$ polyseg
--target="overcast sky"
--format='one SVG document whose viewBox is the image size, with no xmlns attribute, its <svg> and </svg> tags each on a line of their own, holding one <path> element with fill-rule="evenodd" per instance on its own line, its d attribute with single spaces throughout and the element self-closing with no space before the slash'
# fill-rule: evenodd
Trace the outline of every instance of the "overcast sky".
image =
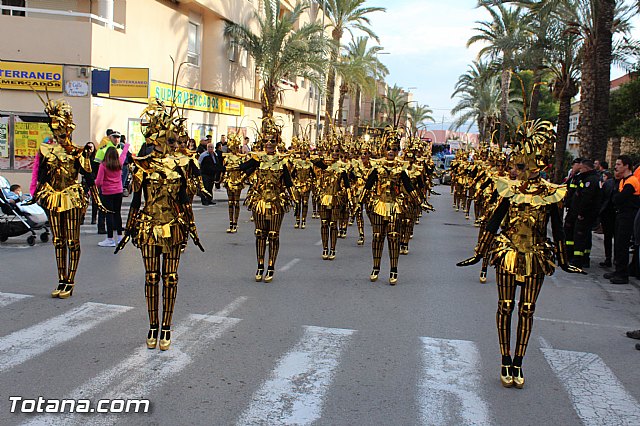
<svg viewBox="0 0 640 426">
<path fill-rule="evenodd" d="M 451 121 L 450 111 L 457 101 L 450 97 L 457 79 L 467 68 L 476 57 L 481 45 L 476 45 L 466 48 L 466 42 L 474 33 L 475 21 L 489 20 L 489 14 L 483 9 L 476 9 L 477 0 L 368 0 L 367 6 L 382 6 L 388 8 L 386 13 L 375 13 L 371 15 L 372 27 L 380 39 L 381 44 L 389 55 L 379 55 L 380 60 L 389 68 L 390 73 L 386 80 L 391 86 L 395 83 L 404 88 L 417 87 L 410 90 L 415 94 L 414 99 L 420 103 L 429 105 L 434 111 L 433 115 L 437 122 L 428 127 L 432 129 L 448 128 Z M 612 71 L 612 79 L 624 73 L 617 69 Z"/>
</svg>

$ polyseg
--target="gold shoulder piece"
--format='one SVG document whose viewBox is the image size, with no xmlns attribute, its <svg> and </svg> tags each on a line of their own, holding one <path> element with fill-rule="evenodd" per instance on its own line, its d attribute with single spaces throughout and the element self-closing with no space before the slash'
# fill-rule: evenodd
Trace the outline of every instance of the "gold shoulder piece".
<svg viewBox="0 0 640 426">
<path fill-rule="evenodd" d="M 513 190 L 514 181 L 509 179 L 505 177 L 498 177 L 495 179 L 496 189 L 501 197 L 512 197 L 515 193 Z"/>
</svg>

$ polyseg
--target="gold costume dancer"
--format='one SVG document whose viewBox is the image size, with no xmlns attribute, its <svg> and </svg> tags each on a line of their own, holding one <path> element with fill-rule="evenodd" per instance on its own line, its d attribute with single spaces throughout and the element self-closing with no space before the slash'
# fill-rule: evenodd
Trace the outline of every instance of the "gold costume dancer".
<svg viewBox="0 0 640 426">
<path fill-rule="evenodd" d="M 420 195 L 420 199 L 407 199 L 406 207 L 400 215 L 401 240 L 400 238 L 400 255 L 407 255 L 409 252 L 409 244 L 410 240 L 413 236 L 414 227 L 422 210 L 420 201 L 427 201 L 422 195 L 424 194 L 423 165 L 417 162 L 415 153 L 409 149 L 405 149 L 403 159 L 406 162 L 405 171 L 409 177 L 412 185 L 417 190 Z"/>
<path fill-rule="evenodd" d="M 518 179 L 497 178 L 496 189 L 502 199 L 491 216 L 476 248 L 474 257 L 458 263 L 458 267 L 474 264 L 491 255 L 491 262 L 496 268 L 496 277 L 498 289 L 498 306 L 496 318 L 502 361 L 500 379 L 503 386 L 522 388 L 524 384 L 522 364 L 532 329 L 535 306 L 545 275 L 552 275 L 555 268 L 554 259 L 564 271 L 581 274 L 581 270 L 568 264 L 559 204 L 565 195 L 566 188 L 548 182 L 540 177 L 540 171 L 548 164 L 555 137 L 552 124 L 548 122 L 523 122 L 517 133 L 517 150 L 512 154 L 513 162 L 520 171 Z M 512 360 L 510 349 L 511 316 L 515 306 L 516 289 L 519 284 L 521 288 L 518 309 L 517 337 L 514 357 Z M 550 219 L 555 245 L 551 245 L 547 238 L 547 225 Z M 501 233 L 496 235 L 501 227 Z"/>
<path fill-rule="evenodd" d="M 280 230 L 284 214 L 289 210 L 291 204 L 295 198 L 292 192 L 293 183 L 286 162 L 286 156 L 276 153 L 276 147 L 280 140 L 280 131 L 272 120 L 267 118 L 263 124 L 263 131 L 262 140 L 265 151 L 260 153 L 251 152 L 251 159 L 240 165 L 240 169 L 248 175 L 253 175 L 255 179 L 245 201 L 245 205 L 251 210 L 255 227 L 257 266 L 255 278 L 257 282 L 262 281 L 264 275 L 264 282 L 272 282 L 274 275 L 276 262 L 279 249 L 279 240 Z M 269 256 L 267 269 L 265 275 L 265 259 L 267 240 L 269 244 Z"/>
<path fill-rule="evenodd" d="M 319 201 L 319 211 L 321 222 L 321 236 L 323 248 L 322 257 L 323 260 L 334 260 L 336 256 L 336 246 L 338 235 L 338 225 L 340 220 L 343 216 L 343 211 L 347 208 L 350 203 L 348 191 L 350 187 L 349 177 L 347 173 L 348 165 L 340 160 L 341 148 L 336 142 L 331 148 L 331 156 L 327 159 L 317 159 L 313 160 L 314 165 L 320 169 L 317 190 Z"/>
<path fill-rule="evenodd" d="M 245 161 L 246 157 L 241 151 L 241 145 L 242 133 L 229 136 L 228 141 L 229 152 L 223 153 L 223 166 L 224 168 L 223 183 L 227 191 L 228 199 L 229 220 L 230 224 L 226 232 L 229 233 L 237 233 L 237 228 L 240 209 L 240 198 L 246 176 L 244 172 L 240 169 L 240 164 Z"/>
<path fill-rule="evenodd" d="M 292 177 L 298 196 L 295 203 L 295 229 L 300 228 L 305 229 L 308 210 L 309 198 L 315 176 L 313 169 L 313 163 L 311 162 L 307 144 L 303 143 L 299 149 L 299 158 L 294 159 L 292 163 Z"/>
<path fill-rule="evenodd" d="M 365 142 L 361 147 L 361 151 L 360 158 L 353 161 L 353 172 L 355 176 L 354 194 L 356 200 L 360 200 L 365 186 L 366 180 L 373 166 L 371 162 L 371 153 L 369 145 Z M 354 214 L 356 221 L 359 234 L 358 245 L 364 245 L 365 239 L 364 226 L 363 207 L 362 203 L 357 203 Z"/>
<path fill-rule="evenodd" d="M 155 349 L 159 339 L 159 347 L 162 351 L 169 349 L 171 342 L 171 327 L 178 286 L 178 268 L 181 254 L 185 249 L 189 235 L 200 249 L 204 251 L 198 239 L 191 204 L 191 200 L 198 187 L 202 187 L 199 176 L 198 163 L 193 156 L 188 156 L 174 146 L 186 134 L 184 119 L 177 116 L 177 108 L 173 107 L 168 110 L 161 101 L 152 97 L 142 116 L 146 129 L 144 133 L 146 143 L 155 147 L 149 155 L 133 158 L 132 172 L 134 193 L 127 222 L 125 235 L 116 249 L 115 253 L 123 249 L 129 239 L 140 249 L 145 269 L 145 291 L 149 320 L 149 329 L 146 342 L 149 349 Z M 160 279 L 163 283 L 163 309 L 161 324 L 158 311 Z M 145 202 L 141 209 L 143 194 Z"/>
<path fill-rule="evenodd" d="M 377 280 L 379 272 L 385 237 L 388 242 L 390 265 L 390 273 L 389 284 L 396 285 L 398 278 L 398 260 L 400 252 L 400 216 L 407 209 L 409 199 L 417 200 L 418 196 L 412 185 L 402 162 L 396 160 L 398 143 L 389 146 L 385 159 L 376 160 L 366 182 L 364 191 L 360 201 L 364 203 L 372 226 L 372 237 L 373 269 L 369 277 L 372 282 Z"/>
<path fill-rule="evenodd" d="M 45 111 L 50 119 L 49 125 L 53 134 L 53 143 L 40 146 L 36 165 L 33 172 L 37 181 L 37 187 L 31 203 L 37 202 L 46 210 L 50 223 L 58 273 L 58 287 L 51 293 L 51 297 L 64 299 L 72 296 L 75 283 L 75 277 L 81 255 L 80 242 L 80 225 L 87 207 L 87 203 L 82 185 L 78 181 L 78 174 L 83 175 L 95 202 L 100 210 L 106 211 L 99 198 L 91 172 L 91 159 L 88 152 L 72 143 L 71 136 L 75 128 L 71 108 L 65 100 L 54 101 L 50 99 L 45 105 Z"/>
</svg>

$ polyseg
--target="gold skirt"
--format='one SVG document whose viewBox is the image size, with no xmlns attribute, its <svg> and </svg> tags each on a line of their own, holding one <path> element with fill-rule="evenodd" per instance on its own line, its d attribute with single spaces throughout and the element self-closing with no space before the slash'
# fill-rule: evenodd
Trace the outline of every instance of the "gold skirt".
<svg viewBox="0 0 640 426">
<path fill-rule="evenodd" d="M 143 212 L 138 220 L 135 235 L 132 235 L 132 240 L 137 247 L 144 245 L 150 245 L 162 247 L 162 253 L 169 253 L 173 247 L 187 244 L 188 235 L 188 227 L 178 219 L 174 219 L 170 222 L 164 224 L 158 223 Z"/>
<path fill-rule="evenodd" d="M 48 182 L 38 190 L 36 197 L 42 207 L 47 211 L 58 213 L 78 208 L 81 209 L 86 209 L 87 205 L 87 201 L 84 195 L 84 191 L 82 185 L 78 183 L 71 185 L 60 191 L 58 191 L 52 188 Z"/>
<path fill-rule="evenodd" d="M 554 253 L 554 247 L 549 243 L 542 243 L 535 246 L 529 251 L 525 252 L 519 250 L 508 237 L 501 235 L 497 235 L 493 250 L 489 253 L 492 257 L 491 264 L 507 272 L 520 277 L 539 275 L 551 275 L 555 272 Z"/>
</svg>

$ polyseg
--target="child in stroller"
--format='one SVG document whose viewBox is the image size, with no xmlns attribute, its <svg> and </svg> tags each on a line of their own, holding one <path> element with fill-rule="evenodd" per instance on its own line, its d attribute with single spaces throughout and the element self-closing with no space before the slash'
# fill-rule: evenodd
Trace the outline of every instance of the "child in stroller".
<svg viewBox="0 0 640 426">
<path fill-rule="evenodd" d="M 40 235 L 40 240 L 45 243 L 49 238 L 49 233 L 47 217 L 45 211 L 38 204 L 26 205 L 20 190 L 20 185 L 10 185 L 6 178 L 0 176 L 0 209 L 2 214 L 0 214 L 0 242 L 5 242 L 8 238 L 22 235 L 29 233 L 27 243 L 32 246 L 36 243 L 36 230 L 45 230 Z"/>
</svg>

